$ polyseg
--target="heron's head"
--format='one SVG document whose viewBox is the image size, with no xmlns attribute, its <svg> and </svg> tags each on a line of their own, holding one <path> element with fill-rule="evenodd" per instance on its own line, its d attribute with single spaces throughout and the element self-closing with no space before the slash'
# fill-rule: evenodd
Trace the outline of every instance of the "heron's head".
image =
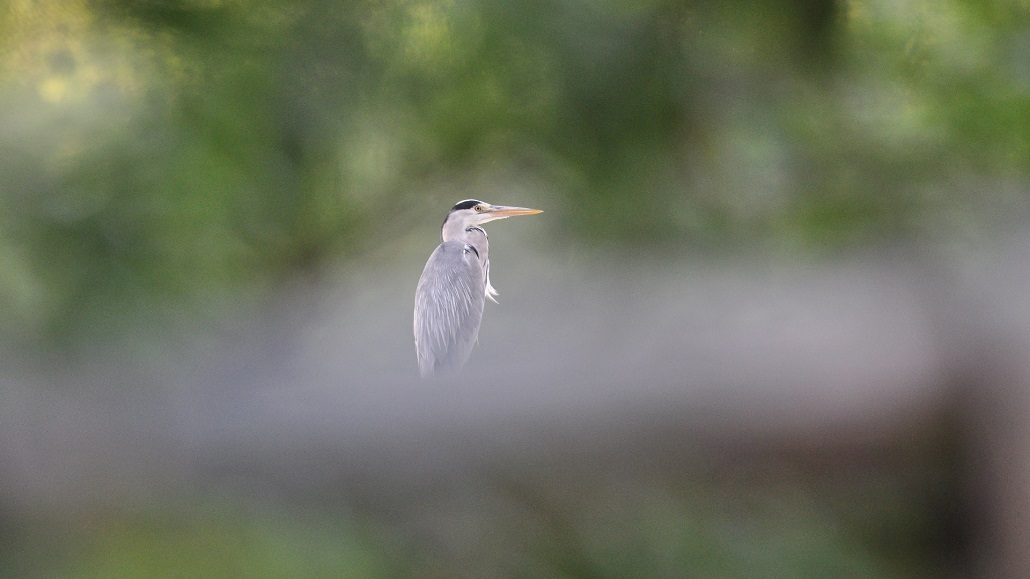
<svg viewBox="0 0 1030 579">
<path fill-rule="evenodd" d="M 513 216 L 539 214 L 543 211 L 529 208 L 495 205 L 474 199 L 462 200 L 452 207 L 445 220 L 443 226 L 445 230 L 451 227 L 463 229 L 495 220 Z"/>
</svg>

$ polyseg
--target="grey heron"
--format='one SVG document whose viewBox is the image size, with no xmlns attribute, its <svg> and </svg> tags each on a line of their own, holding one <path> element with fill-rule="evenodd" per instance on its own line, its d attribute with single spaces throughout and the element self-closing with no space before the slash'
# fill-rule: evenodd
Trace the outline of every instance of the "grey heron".
<svg viewBox="0 0 1030 579">
<path fill-rule="evenodd" d="M 424 377 L 457 372 L 466 363 L 477 340 L 486 298 L 495 302 L 497 293 L 490 283 L 489 243 L 487 234 L 480 225 L 495 220 L 513 216 L 537 214 L 543 211 L 535 209 L 494 205 L 473 199 L 458 202 L 451 208 L 442 226 L 442 242 L 434 251 L 427 262 L 417 286 L 414 310 L 414 336 L 420 373 Z"/>
</svg>

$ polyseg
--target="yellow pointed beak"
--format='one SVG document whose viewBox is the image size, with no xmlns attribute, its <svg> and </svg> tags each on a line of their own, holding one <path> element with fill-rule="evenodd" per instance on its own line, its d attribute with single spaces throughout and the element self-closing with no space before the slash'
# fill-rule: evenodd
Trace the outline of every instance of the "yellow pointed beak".
<svg viewBox="0 0 1030 579">
<path fill-rule="evenodd" d="M 486 212 L 495 219 L 505 218 L 513 216 L 529 215 L 542 213 L 542 210 L 521 207 L 503 206 L 491 205 Z"/>
</svg>

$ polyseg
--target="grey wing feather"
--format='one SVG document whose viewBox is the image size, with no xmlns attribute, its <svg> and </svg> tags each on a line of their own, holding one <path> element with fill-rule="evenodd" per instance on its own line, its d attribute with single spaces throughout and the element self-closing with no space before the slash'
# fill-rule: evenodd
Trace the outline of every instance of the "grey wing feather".
<svg viewBox="0 0 1030 579">
<path fill-rule="evenodd" d="M 440 244 L 430 257 L 421 276 L 416 292 L 414 323 L 414 334 L 420 371 L 423 377 L 441 373 L 452 373 L 460 369 L 468 359 L 477 340 L 485 302 L 485 282 L 478 255 L 463 242 L 449 241 Z"/>
</svg>

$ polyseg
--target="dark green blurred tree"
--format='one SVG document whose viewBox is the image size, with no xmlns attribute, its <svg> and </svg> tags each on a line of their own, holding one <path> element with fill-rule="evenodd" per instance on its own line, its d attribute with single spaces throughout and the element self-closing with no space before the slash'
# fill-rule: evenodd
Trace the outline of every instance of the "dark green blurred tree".
<svg viewBox="0 0 1030 579">
<path fill-rule="evenodd" d="M 555 228 L 591 244 L 734 250 L 759 245 L 790 251 L 858 246 L 991 224 L 995 215 L 1022 215 L 1030 156 L 1030 72 L 1025 1 L 884 3 L 870 0 L 751 0 L 742 3 L 654 0 L 627 2 L 379 1 L 77 0 L 56 4 L 39 0 L 13 0 L 0 13 L 0 296 L 4 334 L 19 339 L 56 335 L 146 310 L 150 305 L 252 291 L 284 278 L 357 256 L 467 192 L 491 199 L 491 173 L 541 184 Z M 423 194 L 441 182 L 455 195 Z"/>
</svg>

